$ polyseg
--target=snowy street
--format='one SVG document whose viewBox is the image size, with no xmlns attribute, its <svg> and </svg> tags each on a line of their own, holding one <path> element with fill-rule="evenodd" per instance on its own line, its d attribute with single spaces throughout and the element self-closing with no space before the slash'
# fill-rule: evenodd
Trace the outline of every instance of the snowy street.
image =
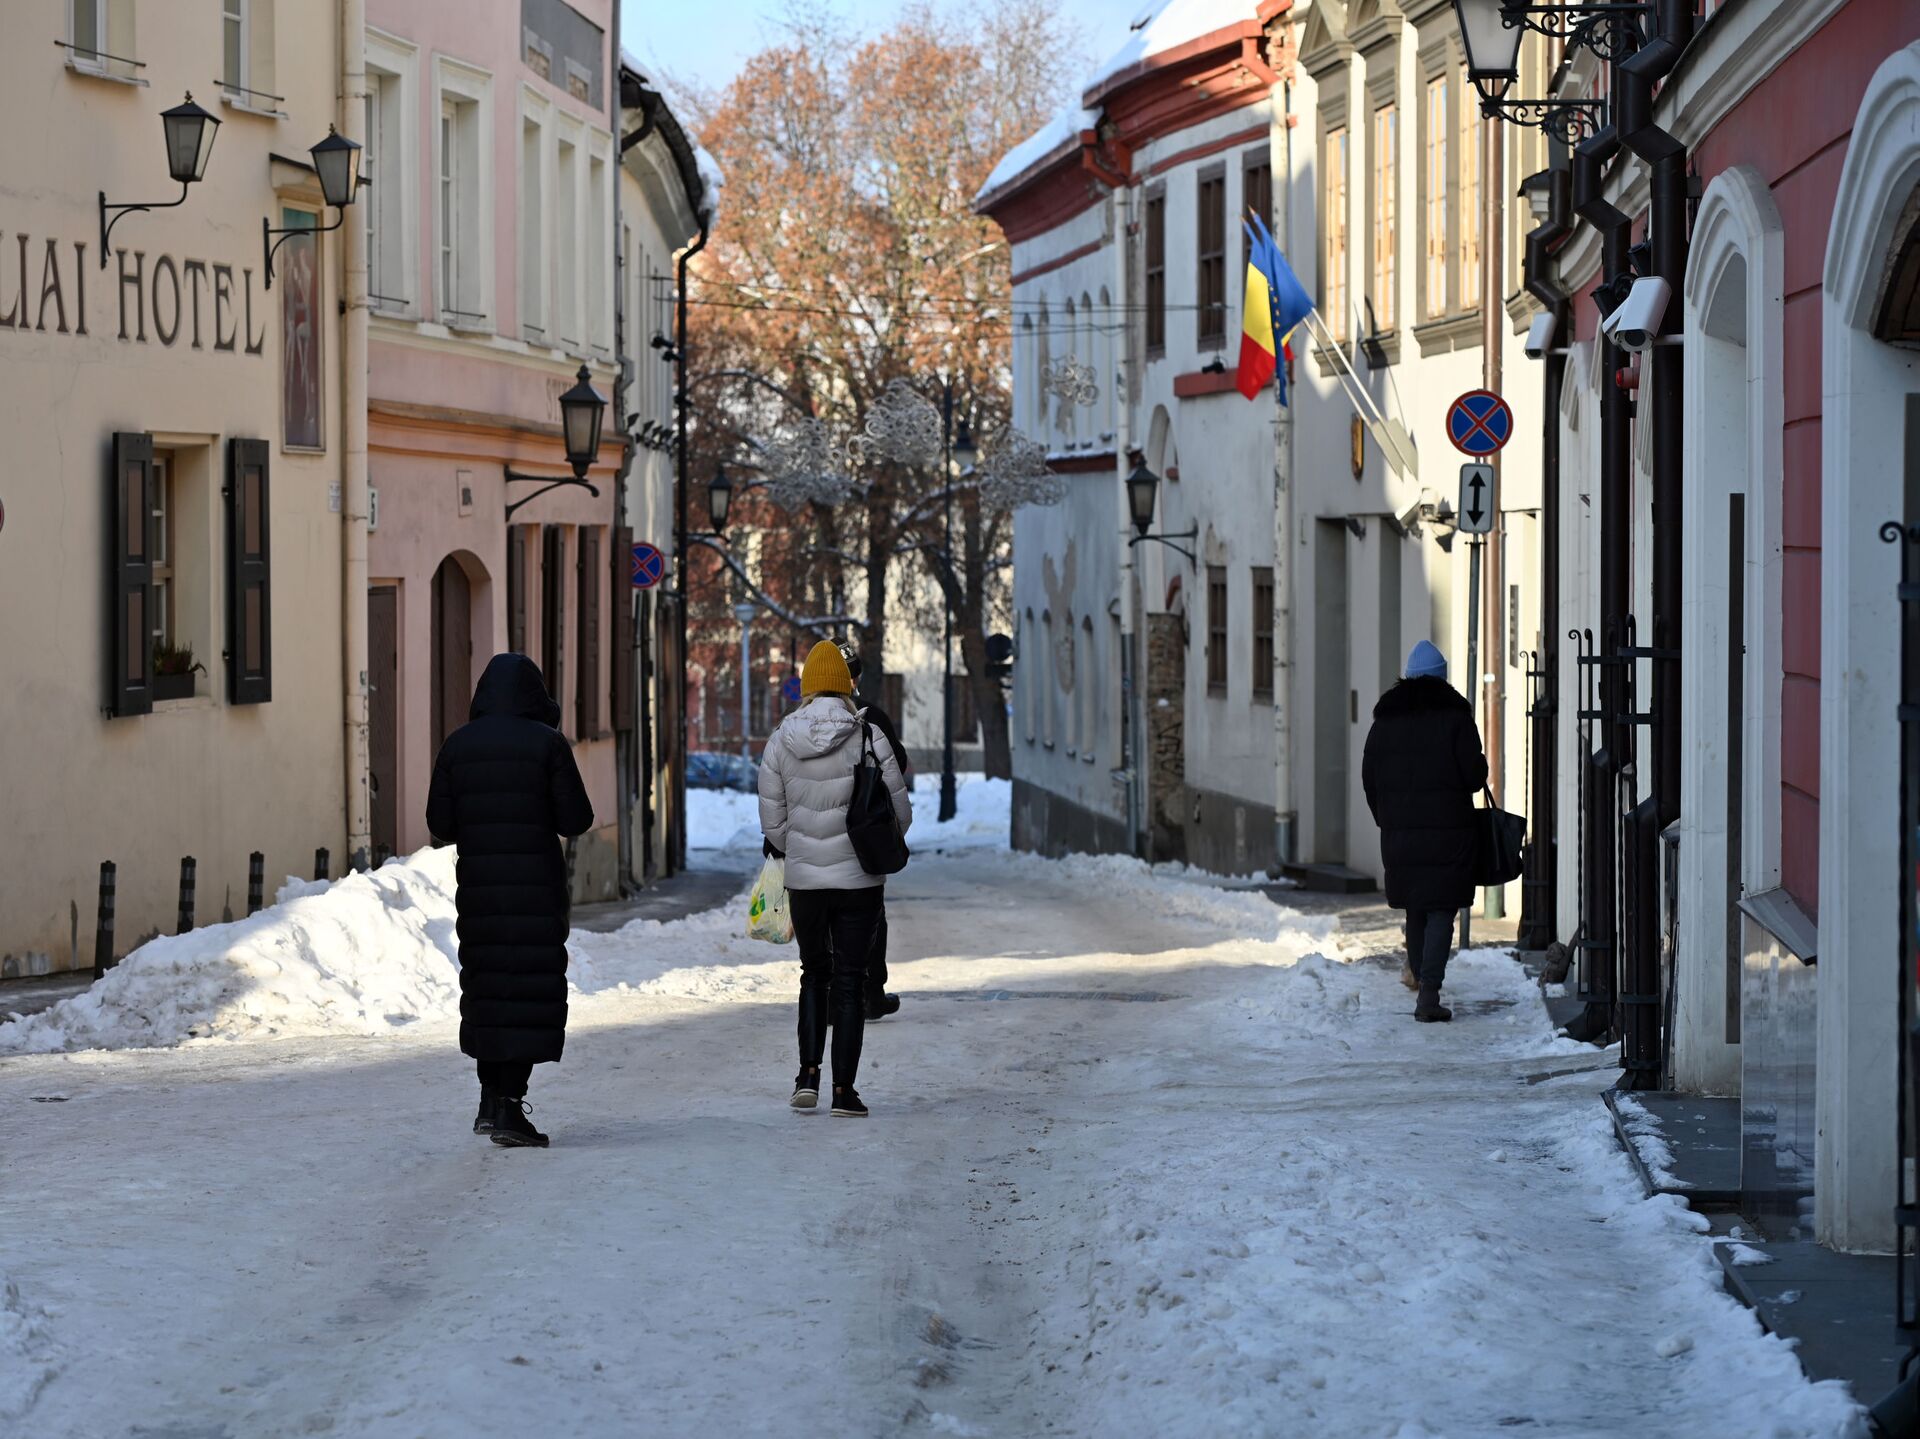
<svg viewBox="0 0 1920 1439">
<path fill-rule="evenodd" d="M 35 1201 L 0 1236 L 0 1432 L 39 1436 L 431 1436 L 799 1434 L 1453 1436 L 1839 1436 L 1853 1412 L 1842 1388 L 1808 1385 L 1791 1353 L 1721 1291 L 1707 1242 L 1678 1203 L 1642 1200 L 1594 1096 L 1617 1072 L 1611 1057 L 1552 1037 L 1533 986 L 1505 954 L 1473 951 L 1449 975 L 1457 1022 L 1415 1026 L 1394 965 L 1263 896 L 1112 857 L 1055 862 L 967 847 L 919 858 L 890 889 L 898 1017 L 869 1027 L 861 1081 L 871 1120 L 792 1113 L 794 951 L 740 940 L 744 908 L 574 939 L 576 995 L 564 1063 L 537 1069 L 530 1099 L 551 1151 L 505 1151 L 469 1134 L 476 1089 L 442 1002 L 409 980 L 420 1014 L 291 1016 L 299 996 L 228 995 L 178 1047 L 62 1051 L 61 1011 L 0 1029 L 0 1104 L 9 1175 L 34 1177 Z M 230 927 L 282 935 L 356 885 L 421 934 L 436 933 L 441 852 L 359 877 Z M 143 954 L 95 989 L 137 980 Z"/>
</svg>

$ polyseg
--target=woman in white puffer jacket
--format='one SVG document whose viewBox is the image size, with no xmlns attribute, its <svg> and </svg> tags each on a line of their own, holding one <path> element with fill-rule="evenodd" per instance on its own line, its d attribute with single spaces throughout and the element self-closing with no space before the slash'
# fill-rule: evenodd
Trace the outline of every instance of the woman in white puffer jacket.
<svg viewBox="0 0 1920 1439">
<path fill-rule="evenodd" d="M 863 870 L 848 831 L 848 813 L 868 732 L 903 834 L 911 825 L 911 803 L 895 753 L 884 735 L 868 726 L 854 702 L 852 677 L 838 647 L 823 640 L 811 650 L 802 672 L 802 706 L 787 716 L 766 745 L 759 771 L 759 805 L 763 832 L 770 853 L 784 856 L 791 913 L 802 966 L 798 1030 L 801 1067 L 790 1103 L 796 1110 L 816 1107 L 827 1027 L 832 1023 L 833 1115 L 864 1118 L 868 1112 L 854 1087 L 863 1038 L 865 966 L 883 910 L 885 877 Z"/>
</svg>

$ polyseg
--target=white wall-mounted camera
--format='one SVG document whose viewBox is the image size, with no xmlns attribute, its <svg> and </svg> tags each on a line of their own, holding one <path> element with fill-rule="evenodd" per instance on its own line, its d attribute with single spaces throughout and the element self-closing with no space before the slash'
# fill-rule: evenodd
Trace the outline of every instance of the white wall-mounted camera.
<svg viewBox="0 0 1920 1439">
<path fill-rule="evenodd" d="M 1659 333 L 1671 296 L 1671 288 L 1667 281 L 1655 276 L 1646 276 L 1635 280 L 1625 301 L 1601 321 L 1601 332 L 1624 350 L 1635 353 L 1643 352 L 1653 347 L 1659 340 Z"/>
<path fill-rule="evenodd" d="M 1552 352 L 1557 327 L 1555 314 L 1551 311 L 1544 311 L 1533 318 L 1524 345 L 1524 351 L 1529 358 L 1540 359 Z"/>
</svg>

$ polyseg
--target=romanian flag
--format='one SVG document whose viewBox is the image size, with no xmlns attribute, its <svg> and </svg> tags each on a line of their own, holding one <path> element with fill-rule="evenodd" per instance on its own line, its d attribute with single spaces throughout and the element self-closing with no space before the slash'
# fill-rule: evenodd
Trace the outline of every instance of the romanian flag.
<svg viewBox="0 0 1920 1439">
<path fill-rule="evenodd" d="M 1286 373 L 1278 360 L 1292 357 L 1286 340 L 1312 309 L 1311 301 L 1273 240 L 1261 217 L 1253 215 L 1246 229 L 1249 246 L 1241 349 L 1237 375 L 1239 391 L 1248 399 L 1254 399 L 1271 379 L 1278 382 L 1281 402 L 1286 404 Z"/>
</svg>

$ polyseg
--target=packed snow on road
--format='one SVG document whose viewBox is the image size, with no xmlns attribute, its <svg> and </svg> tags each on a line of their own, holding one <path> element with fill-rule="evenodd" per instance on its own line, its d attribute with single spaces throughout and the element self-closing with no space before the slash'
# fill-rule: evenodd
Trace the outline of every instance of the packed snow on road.
<svg viewBox="0 0 1920 1439">
<path fill-rule="evenodd" d="M 898 1016 L 868 1028 L 860 1089 L 874 1112 L 864 1124 L 788 1109 L 798 969 L 794 950 L 745 940 L 745 905 L 571 939 L 572 1015 L 564 1062 L 537 1070 L 530 1100 L 553 1148 L 506 1151 L 472 1135 L 473 1067 L 458 1055 L 452 852 L 431 850 L 325 886 L 291 881 L 261 915 L 149 942 L 85 994 L 0 1028 L 7 1173 L 32 1177 L 35 1202 L 0 1233 L 0 1434 L 66 1436 L 797 1434 L 1451 1436 L 1843 1436 L 1857 1423 L 1844 1388 L 1805 1380 L 1791 1351 L 1721 1291 L 1708 1237 L 1677 1199 L 1644 1200 L 1596 1102 L 1617 1060 L 1553 1036 L 1532 983 L 1504 953 L 1471 950 L 1448 971 L 1455 1024 L 1416 1026 L 1390 958 L 1256 891 L 1114 857 L 1052 861 L 1006 852 L 1006 786 L 965 785 L 960 818 L 913 833 L 918 858 L 888 889 Z M 750 878 L 759 856 L 733 796 L 700 795 L 704 859 Z"/>
</svg>

